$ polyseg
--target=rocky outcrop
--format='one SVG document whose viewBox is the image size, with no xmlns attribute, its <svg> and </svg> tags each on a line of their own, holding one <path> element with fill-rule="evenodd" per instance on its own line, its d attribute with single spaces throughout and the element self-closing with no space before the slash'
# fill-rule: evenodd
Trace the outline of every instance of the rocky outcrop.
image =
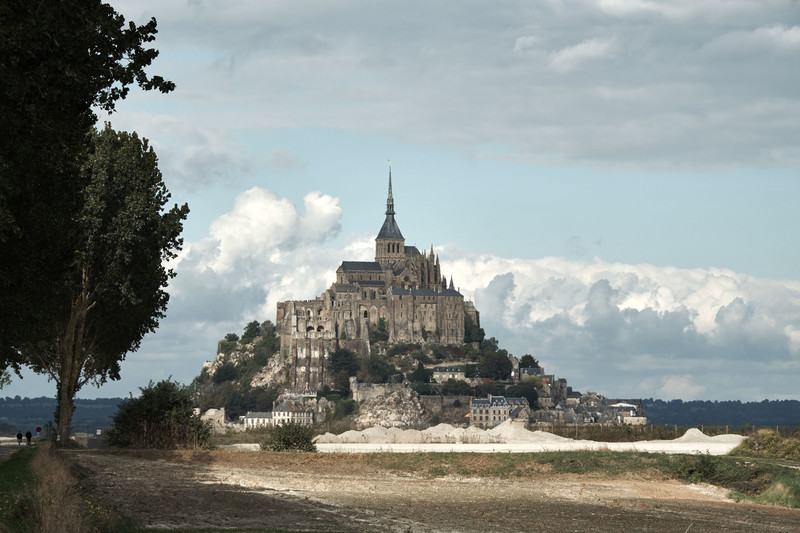
<svg viewBox="0 0 800 533">
<path fill-rule="evenodd" d="M 353 377 L 350 384 L 354 399 L 359 403 L 359 411 L 354 421 L 355 426 L 362 428 L 375 426 L 390 427 L 417 427 L 425 423 L 425 412 L 418 394 L 403 384 L 358 384 Z"/>
</svg>

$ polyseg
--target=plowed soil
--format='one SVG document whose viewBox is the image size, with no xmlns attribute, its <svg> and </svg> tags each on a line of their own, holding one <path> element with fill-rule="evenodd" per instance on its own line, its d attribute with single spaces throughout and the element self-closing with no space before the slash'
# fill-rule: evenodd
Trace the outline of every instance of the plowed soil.
<svg viewBox="0 0 800 533">
<path fill-rule="evenodd" d="M 83 451 L 72 454 L 106 504 L 112 504 L 145 527 L 163 529 L 190 528 L 215 528 L 231 530 L 279 529 L 292 531 L 509 532 L 523 531 L 568 532 L 609 531 L 700 532 L 781 532 L 800 531 L 800 510 L 732 502 L 724 489 L 628 475 L 624 478 L 551 474 L 544 471 L 526 478 L 506 479 L 400 474 L 372 465 L 360 454 L 303 454 L 232 451 L 194 452 L 149 452 Z"/>
</svg>

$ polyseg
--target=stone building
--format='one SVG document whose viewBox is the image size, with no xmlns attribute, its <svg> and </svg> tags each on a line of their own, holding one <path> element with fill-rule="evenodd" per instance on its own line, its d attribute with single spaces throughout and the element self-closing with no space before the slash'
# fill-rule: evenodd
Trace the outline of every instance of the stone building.
<svg viewBox="0 0 800 533">
<path fill-rule="evenodd" d="M 370 354 L 370 332 L 379 332 L 390 344 L 431 342 L 444 345 L 459 345 L 464 343 L 465 323 L 479 325 L 479 313 L 455 287 L 451 276 L 449 283 L 441 270 L 440 262 L 432 247 L 429 252 L 407 245 L 396 221 L 390 167 L 388 192 L 384 222 L 377 236 L 374 261 L 343 261 L 336 271 L 336 280 L 324 293 L 313 300 L 278 302 L 276 323 L 281 339 L 281 358 L 291 363 L 289 381 L 294 391 L 316 391 L 324 385 L 332 383 L 332 376 L 328 375 L 326 360 L 338 347 L 350 349 L 361 356 Z"/>
<path fill-rule="evenodd" d="M 490 428 L 498 425 L 509 419 L 518 420 L 527 424 L 530 416 L 530 407 L 526 398 L 522 397 L 509 397 L 488 395 L 488 398 L 472 398 L 470 408 L 470 424 L 477 427 L 486 428 Z"/>
</svg>

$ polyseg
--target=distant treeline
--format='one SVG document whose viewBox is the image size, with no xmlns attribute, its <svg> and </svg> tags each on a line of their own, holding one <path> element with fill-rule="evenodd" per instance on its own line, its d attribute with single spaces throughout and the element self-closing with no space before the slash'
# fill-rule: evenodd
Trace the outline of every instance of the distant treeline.
<svg viewBox="0 0 800 533">
<path fill-rule="evenodd" d="M 44 428 L 47 423 L 53 421 L 57 403 L 54 397 L 23 398 L 17 396 L 0 398 L 0 434 L 6 435 L 15 434 L 17 430 L 24 432 L 28 430 L 34 431 L 36 427 Z M 99 398 L 97 399 L 76 399 L 72 425 L 73 432 L 82 432 L 95 433 L 97 429 L 102 429 L 110 426 L 112 417 L 117 413 L 117 406 L 123 398 Z"/>
<path fill-rule="evenodd" d="M 699 425 L 714 426 L 778 426 L 793 427 L 800 426 L 800 400 L 766 400 L 759 402 L 723 401 L 689 401 L 675 400 L 667 401 L 651 398 L 642 400 L 642 405 L 649 422 L 653 424 L 674 425 L 690 427 Z M 24 398 L 0 398 L 0 434 L 8 435 L 45 425 L 54 419 L 56 400 L 50 397 Z M 108 427 L 122 398 L 99 398 L 95 399 L 77 399 L 73 422 L 73 432 L 86 432 L 93 433 L 100 429 Z"/>
<path fill-rule="evenodd" d="M 642 400 L 643 408 L 650 424 L 660 424 L 686 426 L 706 425 L 729 426 L 782 426 L 791 427 L 800 426 L 800 400 L 764 400 L 760 402 L 722 401 L 704 401 L 700 400 L 688 401 L 677 400 L 665 401 L 651 398 Z"/>
</svg>

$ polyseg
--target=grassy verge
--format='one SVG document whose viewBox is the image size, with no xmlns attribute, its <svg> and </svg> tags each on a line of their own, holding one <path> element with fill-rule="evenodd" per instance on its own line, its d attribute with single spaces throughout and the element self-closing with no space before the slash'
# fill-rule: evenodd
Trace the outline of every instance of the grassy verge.
<svg viewBox="0 0 800 533">
<path fill-rule="evenodd" d="M 43 444 L 36 447 L 27 447 L 14 454 L 6 461 L 0 464 L 0 532 L 57 531 L 76 533 L 132 532 L 141 530 L 104 502 L 91 488 L 81 484 L 80 474 L 66 457 Z"/>
</svg>

